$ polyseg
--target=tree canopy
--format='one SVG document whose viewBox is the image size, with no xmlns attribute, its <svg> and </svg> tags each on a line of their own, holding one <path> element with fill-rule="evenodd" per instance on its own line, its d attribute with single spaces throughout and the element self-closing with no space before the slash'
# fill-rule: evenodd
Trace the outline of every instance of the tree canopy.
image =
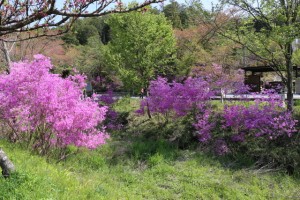
<svg viewBox="0 0 300 200">
<path fill-rule="evenodd" d="M 131 12 L 131 13 L 120 15 L 111 15 L 107 21 L 111 31 L 111 40 L 108 44 L 108 50 L 107 55 L 109 64 L 117 71 L 125 87 L 137 90 L 142 87 L 147 87 L 150 80 L 156 76 L 172 72 L 169 65 L 174 59 L 175 47 L 175 38 L 173 34 L 172 27 L 163 15 L 156 15 L 149 12 Z"/>
</svg>

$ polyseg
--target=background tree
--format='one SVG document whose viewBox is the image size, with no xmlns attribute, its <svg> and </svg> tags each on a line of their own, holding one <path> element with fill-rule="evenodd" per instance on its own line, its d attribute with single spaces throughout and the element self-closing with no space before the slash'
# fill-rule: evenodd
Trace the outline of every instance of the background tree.
<svg viewBox="0 0 300 200">
<path fill-rule="evenodd" d="M 182 30 L 176 29 L 174 30 L 177 41 L 177 64 L 179 69 L 183 69 L 179 73 L 180 75 L 187 76 L 193 66 L 209 66 L 213 63 L 219 64 L 226 68 L 236 69 L 240 67 L 242 55 L 239 51 L 239 45 L 233 41 L 223 37 L 218 34 L 219 29 L 221 29 L 228 24 L 228 16 L 221 14 L 216 15 L 212 12 L 204 10 L 200 11 L 199 9 L 199 15 L 194 15 L 191 19 L 194 23 L 190 27 Z M 219 25 L 217 26 L 213 25 L 214 23 Z"/>
<path fill-rule="evenodd" d="M 137 91 L 141 88 L 147 88 L 150 80 L 156 76 L 159 75 L 171 74 L 173 69 L 170 63 L 174 61 L 175 51 L 175 40 L 171 26 L 163 15 L 156 15 L 149 12 L 131 12 L 131 13 L 120 15 L 111 15 L 107 21 L 111 31 L 111 40 L 108 44 L 108 50 L 107 52 L 108 64 L 115 69 L 123 83 L 125 88 Z"/>
<path fill-rule="evenodd" d="M 76 45 L 85 45 L 88 43 L 88 39 L 91 37 L 96 36 L 100 39 L 101 39 L 102 43 L 106 44 L 109 40 L 109 26 L 104 22 L 106 18 L 105 16 L 103 17 L 96 17 L 80 19 L 75 22 L 70 31 L 62 36 L 63 41 L 67 44 Z"/>
<path fill-rule="evenodd" d="M 76 68 L 80 71 L 87 75 L 89 77 L 91 77 L 100 74 L 105 73 L 106 69 L 103 68 L 105 68 L 105 64 L 104 51 L 105 47 L 101 42 L 97 36 L 93 36 L 88 39 L 88 43 L 86 45 L 76 47 L 78 48 L 80 52 L 80 56 L 76 59 Z"/>
<path fill-rule="evenodd" d="M 74 66 L 68 66 L 64 65 L 57 68 L 57 72 L 72 71 L 70 70 L 74 67 L 82 73 L 84 73 L 92 83 L 94 91 L 105 91 L 109 85 L 110 86 L 113 81 L 118 84 L 120 82 L 115 75 L 115 71 L 107 65 L 105 52 L 107 48 L 106 44 L 110 41 L 110 27 L 104 21 L 108 18 L 105 16 L 103 17 L 97 17 L 80 19 L 76 21 L 70 31 L 66 34 L 61 37 L 65 43 L 65 48 L 69 50 L 76 49 L 79 53 L 79 55 L 73 57 L 74 62 Z"/>
<path fill-rule="evenodd" d="M 120 81 L 117 77 L 115 69 L 110 67 L 107 63 L 106 54 L 107 46 L 102 43 L 98 36 L 93 36 L 88 39 L 88 44 L 84 45 L 77 46 L 78 51 L 79 49 L 80 54 L 75 60 L 76 69 L 85 74 L 92 83 L 93 89 L 97 92 L 102 92 L 107 90 L 111 85 L 117 86 Z M 117 89 L 116 87 L 112 89 Z"/>
<path fill-rule="evenodd" d="M 188 17 L 184 5 L 178 3 L 177 1 L 173 0 L 169 4 L 163 7 L 163 12 L 167 19 L 171 21 L 173 27 L 176 28 L 182 29 L 183 28 L 187 28 L 188 26 Z"/>
<path fill-rule="evenodd" d="M 188 17 L 188 21 L 189 27 L 194 26 L 200 25 L 198 24 L 201 23 L 203 19 L 209 19 L 212 12 L 212 11 L 204 9 L 203 5 L 201 1 L 202 0 L 189 0 L 191 1 L 186 1 L 186 4 L 185 9 Z"/>
<path fill-rule="evenodd" d="M 227 13 L 231 15 L 230 22 L 228 25 L 229 29 L 223 29 L 223 32 L 219 32 L 221 35 L 234 41 L 242 47 L 247 50 L 248 54 L 253 54 L 252 58 L 256 59 L 257 62 L 271 67 L 278 73 L 287 89 L 288 110 L 292 112 L 293 104 L 293 66 L 292 59 L 293 53 L 292 44 L 295 39 L 300 37 L 299 16 L 300 0 L 287 0 L 283 1 L 269 0 L 259 0 L 254 2 L 249 0 L 225 0 L 222 2 L 232 6 Z M 283 70 L 286 73 L 282 73 Z"/>
<path fill-rule="evenodd" d="M 167 17 L 166 18 L 172 22 L 173 28 L 178 29 L 184 29 L 199 25 L 199 19 L 202 19 L 209 16 L 210 15 L 210 11 L 204 9 L 201 1 L 199 0 L 191 0 L 181 4 L 174 0 L 173 0 L 169 2 L 171 3 L 166 5 L 162 8 L 162 10 L 163 14 Z"/>
</svg>

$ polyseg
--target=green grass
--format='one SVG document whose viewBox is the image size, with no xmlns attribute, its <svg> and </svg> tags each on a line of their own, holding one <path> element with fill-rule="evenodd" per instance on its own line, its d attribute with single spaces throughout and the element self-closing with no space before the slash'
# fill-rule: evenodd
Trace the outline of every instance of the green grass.
<svg viewBox="0 0 300 200">
<path fill-rule="evenodd" d="M 57 164 L 53 161 L 46 162 L 45 158 L 32 154 L 17 145 L 8 143 L 0 140 L 0 144 L 16 165 L 17 171 L 10 179 L 0 178 L 0 199 L 271 199 L 294 199 L 300 197 L 300 184 L 298 179 L 280 173 L 264 174 L 258 174 L 250 170 L 229 168 L 227 163 L 195 151 L 174 149 L 171 144 L 161 141 L 137 141 L 133 143 L 114 141 L 95 151 L 80 150 L 80 153 L 69 158 L 64 162 Z"/>
<path fill-rule="evenodd" d="M 296 119 L 299 120 L 300 118 L 300 107 L 298 104 L 297 106 L 294 106 L 293 110 L 294 109 L 293 113 Z"/>
<path fill-rule="evenodd" d="M 138 109 L 140 105 L 140 99 L 137 98 L 135 99 L 128 97 L 124 97 L 122 98 L 118 101 L 115 103 L 114 108 L 117 112 L 132 112 Z"/>
</svg>

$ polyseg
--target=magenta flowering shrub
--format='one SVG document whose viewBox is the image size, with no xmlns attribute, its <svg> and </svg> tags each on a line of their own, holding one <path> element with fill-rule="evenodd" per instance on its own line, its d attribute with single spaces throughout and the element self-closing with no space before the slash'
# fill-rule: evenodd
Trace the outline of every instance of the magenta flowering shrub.
<svg viewBox="0 0 300 200">
<path fill-rule="evenodd" d="M 284 107 L 284 103 L 279 95 L 274 91 L 266 91 L 263 96 L 253 102 L 247 101 L 226 104 L 221 112 L 212 109 L 210 98 L 218 91 L 218 87 L 222 85 L 221 83 L 211 82 L 212 78 L 208 77 L 201 78 L 189 78 L 182 83 L 175 82 L 169 83 L 163 77 L 151 82 L 149 89 L 149 97 L 141 102 L 141 109 L 137 112 L 144 113 L 146 106 L 153 113 L 168 114 L 172 116 L 175 123 L 181 122 L 177 119 L 183 118 L 187 119 L 190 124 L 186 126 L 190 129 L 184 132 L 189 134 L 191 129 L 195 133 L 198 140 L 205 145 L 209 145 L 214 148 L 214 152 L 219 155 L 223 155 L 229 152 L 233 152 L 232 147 L 234 148 L 246 141 L 256 142 L 260 138 L 267 143 L 274 145 L 278 143 L 286 145 L 297 131 L 296 129 L 297 121 L 293 117 L 291 113 L 285 111 Z M 239 86 L 234 86 L 235 80 L 230 87 L 239 90 Z M 244 89 L 243 84 L 239 85 Z M 228 82 L 227 86 L 231 85 Z"/>
<path fill-rule="evenodd" d="M 165 132 L 161 130 L 161 136 L 167 137 L 172 140 L 177 139 L 179 146 L 185 146 L 192 142 L 197 138 L 201 141 L 205 141 L 210 139 L 210 132 L 213 127 L 210 119 L 211 111 L 211 107 L 209 103 L 210 97 L 214 94 L 210 89 L 208 83 L 201 78 L 187 78 L 183 83 L 176 82 L 168 83 L 166 79 L 162 78 L 158 78 L 157 80 L 151 81 L 149 89 L 149 96 L 141 102 L 141 107 L 137 112 L 143 114 L 147 109 L 147 114 L 151 113 L 158 121 L 159 126 L 164 127 L 168 122 L 170 118 L 176 125 L 172 131 L 165 130 Z M 196 126 L 198 134 L 194 135 Z M 198 123 L 193 125 L 196 119 L 198 119 Z M 163 118 L 163 123 L 160 122 Z"/>
<path fill-rule="evenodd" d="M 282 104 L 283 101 L 275 94 L 269 94 L 267 98 L 261 99 L 250 103 L 247 107 L 246 103 L 235 105 L 231 105 L 225 106 L 223 113 L 221 113 L 220 122 L 220 127 L 215 127 L 217 131 L 211 132 L 211 136 L 214 140 L 223 138 L 226 143 L 228 148 L 233 155 L 239 153 L 248 158 L 251 158 L 257 161 L 258 166 L 272 163 L 276 166 L 284 166 L 289 171 L 299 164 L 299 145 L 297 125 L 298 127 L 298 121 L 294 119 L 292 113 L 286 111 Z"/>
<path fill-rule="evenodd" d="M 221 156 L 227 154 L 229 152 L 229 148 L 225 140 L 223 139 L 216 139 L 216 140 L 213 145 L 214 145 L 214 150 L 217 155 Z"/>
<path fill-rule="evenodd" d="M 97 95 L 96 94 L 93 98 L 95 99 L 93 100 L 99 101 L 100 104 L 109 105 L 111 105 L 115 103 L 116 101 L 115 95 L 114 94 L 112 90 L 108 90 L 105 94 Z"/>
<path fill-rule="evenodd" d="M 224 123 L 222 127 L 233 133 L 233 140 L 238 141 L 243 141 L 245 134 L 251 137 L 260 137 L 265 136 L 272 140 L 277 138 L 281 136 L 285 136 L 290 137 L 296 132 L 296 126 L 297 120 L 294 120 L 290 112 L 283 111 L 282 106 L 282 101 L 278 95 L 274 94 L 269 94 L 268 98 L 255 100 L 253 104 L 248 106 L 242 105 L 233 105 L 225 106 L 223 115 Z"/>
<path fill-rule="evenodd" d="M 116 103 L 117 99 L 113 91 L 111 90 L 109 90 L 104 94 L 94 96 L 94 100 L 100 104 L 101 106 L 105 106 L 107 107 L 106 118 L 103 124 L 105 125 L 108 131 L 115 130 L 120 130 L 123 128 L 123 124 L 121 123 L 120 122 L 120 117 L 119 113 L 114 110 L 113 107 L 114 103 Z"/>
<path fill-rule="evenodd" d="M 247 146 L 249 152 L 256 156 L 264 154 L 268 157 L 270 157 L 266 151 L 268 147 L 274 149 L 279 146 L 283 147 L 288 146 L 289 142 L 293 141 L 292 137 L 294 136 L 296 132 L 297 120 L 294 119 L 291 113 L 284 110 L 283 106 L 283 102 L 279 95 L 272 93 L 270 93 L 262 99 L 258 99 L 253 102 L 243 101 L 245 102 L 230 103 L 224 106 L 224 109 L 221 113 L 211 112 L 210 116 L 206 116 L 198 119 L 197 123 L 194 124 L 198 134 L 199 141 L 212 144 L 215 153 L 221 155 L 238 150 L 242 146 Z M 285 162 L 287 158 L 280 160 L 280 162 Z M 258 138 L 264 138 L 261 140 Z"/>
<path fill-rule="evenodd" d="M 199 110 L 204 110 L 207 105 L 207 102 L 213 94 L 209 88 L 209 86 L 207 82 L 200 78 L 189 78 L 183 83 L 171 82 L 173 83 L 168 83 L 166 79 L 159 77 L 156 81 L 151 81 L 149 89 L 149 97 L 141 102 L 141 108 L 138 112 L 142 113 L 147 105 L 151 113 L 160 113 L 165 114 L 173 112 L 178 116 L 184 116 L 189 112 L 196 109 Z"/>
<path fill-rule="evenodd" d="M 197 122 L 193 124 L 194 127 L 197 131 L 198 140 L 201 142 L 206 142 L 210 140 L 212 136 L 211 133 L 215 127 L 216 126 L 215 122 L 212 122 L 212 120 L 210 120 L 211 111 L 210 110 L 206 110 L 204 114 L 200 116 L 198 114 L 197 118 Z"/>
<path fill-rule="evenodd" d="M 148 104 L 149 109 L 151 112 L 155 112 L 165 114 L 171 110 L 172 108 L 172 103 L 174 98 L 172 97 L 171 92 L 171 88 L 170 84 L 167 83 L 167 79 L 161 78 L 159 77 L 156 81 L 151 81 L 149 89 L 149 96 L 146 100 L 142 100 L 141 103 L 141 109 L 136 112 L 144 114 L 144 109 Z"/>
<path fill-rule="evenodd" d="M 52 67 L 50 59 L 42 55 L 36 55 L 34 61 L 24 61 L 11 64 L 11 74 L 0 74 L 0 118 L 12 128 L 13 132 L 9 137 L 14 140 L 26 141 L 32 144 L 33 148 L 41 150 L 41 152 L 46 153 L 50 147 L 64 147 L 68 145 L 73 145 L 85 147 L 92 149 L 104 144 L 108 136 L 105 132 L 104 127 L 96 128 L 105 118 L 107 107 L 99 107 L 97 103 L 88 98 L 83 100 L 82 95 L 82 90 L 85 85 L 83 76 L 79 75 L 71 76 L 65 79 L 58 76 L 60 75 L 48 73 Z"/>
</svg>

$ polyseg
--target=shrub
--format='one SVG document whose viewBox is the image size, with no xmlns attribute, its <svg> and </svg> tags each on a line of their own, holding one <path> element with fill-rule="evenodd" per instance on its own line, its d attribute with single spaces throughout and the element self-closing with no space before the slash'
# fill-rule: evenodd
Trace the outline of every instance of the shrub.
<svg viewBox="0 0 300 200">
<path fill-rule="evenodd" d="M 95 128 L 105 119 L 106 107 L 100 107 L 89 98 L 85 99 L 82 98 L 82 90 L 85 85 L 83 76 L 79 75 L 70 76 L 66 79 L 61 78 L 56 74 L 52 74 L 48 71 L 52 69 L 50 59 L 41 55 L 36 55 L 34 61 L 24 61 L 11 64 L 11 74 L 2 74 L 0 77 L 0 117 L 5 123 L 11 127 L 12 133 L 8 135 L 12 141 L 25 141 L 32 145 L 33 149 L 37 149 L 42 153 L 46 153 L 50 147 L 65 147 L 71 144 L 91 148 L 95 148 L 103 144 L 108 137 L 103 128 Z"/>
<path fill-rule="evenodd" d="M 100 104 L 100 106 L 106 106 L 107 108 L 106 119 L 105 119 L 103 124 L 104 124 L 108 131 L 121 130 L 128 122 L 127 123 L 127 118 L 129 114 L 128 112 L 117 112 L 113 107 L 116 102 L 117 102 L 117 98 L 113 92 L 112 90 L 108 90 L 106 93 L 99 96 L 94 96 L 94 100 Z"/>
<path fill-rule="evenodd" d="M 278 104 L 271 103 L 267 101 L 266 102 L 256 101 L 254 105 L 247 106 L 241 105 L 236 105 L 226 106 L 224 110 L 223 116 L 224 120 L 223 128 L 228 129 L 233 133 L 241 136 L 246 134 L 253 137 L 261 137 L 265 136 L 271 140 L 276 139 L 281 136 L 286 136 L 291 137 L 294 132 L 296 132 L 295 128 L 297 120 L 294 120 L 290 112 L 282 111 L 278 108 Z"/>
<path fill-rule="evenodd" d="M 210 146 L 215 153 L 219 155 L 223 155 L 229 153 L 235 154 L 243 152 L 252 156 L 258 159 L 265 158 L 267 162 L 272 160 L 285 165 L 295 165 L 297 158 L 293 158 L 289 155 L 296 155 L 298 150 L 289 149 L 289 147 L 296 147 L 299 142 L 295 141 L 295 137 L 297 121 L 293 117 L 291 113 L 284 110 L 284 103 L 278 94 L 273 91 L 266 91 L 264 97 L 253 102 L 241 102 L 225 105 L 221 111 L 214 111 L 209 98 L 216 92 L 215 88 L 216 84 L 208 82 L 209 78 L 203 78 L 188 78 L 184 83 L 168 83 L 166 79 L 160 78 L 150 83 L 150 95 L 147 99 L 142 101 L 139 112 L 143 113 L 145 105 L 153 113 L 168 115 L 174 118 L 174 123 L 178 122 L 177 117 L 189 119 L 189 124 L 192 124 L 200 142 L 206 144 L 203 146 Z M 288 155 L 283 153 L 287 149 L 292 150 L 294 153 Z M 273 151 L 268 150 L 271 146 Z"/>
<path fill-rule="evenodd" d="M 207 102 L 214 93 L 211 91 L 207 82 L 200 78 L 189 78 L 183 83 L 176 83 L 178 82 L 168 83 L 165 78 L 158 78 L 157 80 L 151 81 L 149 91 L 150 96 L 145 100 L 141 101 L 141 109 L 137 112 L 143 113 L 146 106 L 149 108 L 150 112 L 155 113 L 169 114 L 175 112 L 176 116 L 183 116 L 188 114 L 192 110 L 197 108 L 201 110 L 204 109 L 207 104 Z"/>
</svg>

